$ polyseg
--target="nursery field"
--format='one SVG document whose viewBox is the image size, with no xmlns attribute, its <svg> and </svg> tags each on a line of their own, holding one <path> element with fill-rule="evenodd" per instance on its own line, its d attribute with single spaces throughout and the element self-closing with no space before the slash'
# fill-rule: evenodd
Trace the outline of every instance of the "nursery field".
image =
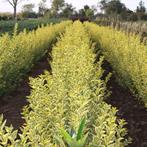
<svg viewBox="0 0 147 147">
<path fill-rule="evenodd" d="M 140 42 L 140 37 L 132 34 L 128 35 L 122 32 L 109 27 L 104 27 L 88 22 L 82 23 L 78 21 L 73 22 L 69 21 L 64 21 L 58 24 L 42 26 L 32 31 L 27 32 L 26 29 L 17 35 L 17 26 L 14 30 L 13 35 L 4 34 L 0 38 L 0 130 L 0 146 L 5 147 L 147 147 L 147 46 Z"/>
<path fill-rule="evenodd" d="M 24 30 L 25 28 L 28 31 L 30 31 L 34 29 L 36 29 L 39 27 L 37 26 L 46 25 L 52 23 L 54 23 L 52 24 L 58 23 L 62 21 L 62 19 L 45 19 L 45 18 L 43 19 L 39 18 L 41 19 L 37 18 L 39 19 L 33 19 L 19 20 L 17 21 L 18 27 L 18 32 L 20 32 Z M 10 21 L 0 21 L 0 35 L 4 34 L 2 33 L 7 33 L 11 34 L 13 33 L 13 29 L 16 23 L 16 21 L 12 20 L 8 20 Z"/>
</svg>

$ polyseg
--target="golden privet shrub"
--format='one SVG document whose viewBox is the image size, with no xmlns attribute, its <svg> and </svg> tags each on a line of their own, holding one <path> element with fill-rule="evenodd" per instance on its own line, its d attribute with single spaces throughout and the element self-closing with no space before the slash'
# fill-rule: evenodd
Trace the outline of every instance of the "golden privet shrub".
<svg viewBox="0 0 147 147">
<path fill-rule="evenodd" d="M 97 42 L 100 46 L 107 61 L 108 60 L 109 61 L 114 70 L 120 84 L 128 88 L 135 94 L 140 97 L 147 107 L 147 46 L 146 46 L 141 43 L 140 44 L 140 39 L 138 36 L 131 34 L 133 35 L 127 35 L 124 33 L 120 31 L 118 31 L 112 28 L 106 27 L 101 27 L 91 23 L 86 23 L 85 25 L 89 32 L 93 41 Z"/>
<path fill-rule="evenodd" d="M 84 116 L 87 120 L 86 124 L 85 133 L 88 133 L 87 141 L 85 146 L 94 147 L 100 146 L 122 147 L 128 144 L 127 140 L 123 138 L 126 134 L 126 129 L 123 127 L 125 123 L 124 121 L 116 118 L 116 114 L 117 110 L 104 102 L 103 100 L 106 95 L 106 85 L 105 81 L 101 80 L 103 73 L 103 69 L 100 67 L 103 61 L 102 57 L 97 64 L 94 64 L 95 59 L 95 55 L 92 50 L 92 45 L 90 40 L 83 26 L 80 22 L 75 22 L 74 24 L 67 28 L 65 33 L 54 47 L 53 46 L 52 57 L 53 61 L 51 62 L 52 74 L 46 71 L 44 75 L 41 75 L 35 79 L 31 79 L 31 84 L 32 89 L 31 94 L 28 98 L 30 105 L 24 109 L 24 112 L 23 112 L 26 123 L 21 131 L 24 132 L 20 135 L 20 139 L 17 140 L 16 137 L 17 132 L 10 132 L 11 128 L 6 128 L 5 123 L 0 131 L 0 144 L 5 144 L 8 146 L 12 145 L 15 146 L 30 147 L 28 146 L 37 147 L 60 147 L 67 146 L 65 143 L 61 144 L 57 141 L 62 139 L 59 129 L 64 128 L 70 133 L 77 130 L 79 123 Z M 2 117 L 0 122 L 4 122 L 3 121 Z"/>
<path fill-rule="evenodd" d="M 25 29 L 24 31 L 17 35 L 17 31 L 15 28 L 14 34 L 12 37 L 7 34 L 3 35 L 0 39 L 0 95 L 13 89 L 16 85 L 21 79 L 23 75 L 24 75 L 28 72 L 35 62 L 42 58 L 51 46 L 54 41 L 59 33 L 63 32 L 65 27 L 71 22 L 66 21 L 56 25 L 49 25 L 45 27 L 43 25 L 42 27 L 28 33 L 26 33 Z"/>
</svg>

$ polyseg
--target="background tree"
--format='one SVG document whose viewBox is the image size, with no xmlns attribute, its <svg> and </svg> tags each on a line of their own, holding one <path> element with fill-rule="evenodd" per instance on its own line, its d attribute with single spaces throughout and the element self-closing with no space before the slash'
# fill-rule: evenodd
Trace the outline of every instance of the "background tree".
<svg viewBox="0 0 147 147">
<path fill-rule="evenodd" d="M 94 16 L 94 9 L 91 8 L 87 5 L 85 5 L 84 8 L 79 10 L 79 16 L 82 17 L 86 17 L 90 19 L 91 18 Z"/>
<path fill-rule="evenodd" d="M 21 14 L 22 18 L 37 18 L 37 15 L 33 10 L 35 6 L 34 4 L 30 3 L 31 4 L 27 4 L 23 5 L 22 9 L 22 13 Z"/>
<path fill-rule="evenodd" d="M 109 2 L 108 1 L 106 8 L 106 10 L 105 10 L 107 14 L 114 15 L 118 15 L 127 10 L 126 9 L 126 8 L 124 4 L 119 1 L 121 0 L 113 0 Z"/>
<path fill-rule="evenodd" d="M 86 17 L 84 9 L 80 9 L 78 14 L 80 18 L 81 17 Z"/>
<path fill-rule="evenodd" d="M 41 2 L 37 5 L 39 6 L 38 11 L 39 16 L 44 16 L 44 15 L 47 11 L 48 9 L 46 5 L 46 0 L 41 0 Z"/>
<path fill-rule="evenodd" d="M 61 9 L 62 11 L 63 6 L 64 8 L 65 2 L 64 0 L 52 0 L 51 9 L 52 13 L 54 17 L 58 17 L 58 14 Z"/>
<path fill-rule="evenodd" d="M 91 18 L 94 16 L 94 9 L 91 8 L 87 5 L 84 6 L 85 16 L 90 19 Z"/>
<path fill-rule="evenodd" d="M 105 13 L 105 11 L 107 7 L 108 0 L 101 0 L 99 3 L 100 11 L 101 9 L 102 13 Z"/>
<path fill-rule="evenodd" d="M 137 6 L 136 13 L 139 20 L 142 20 L 145 15 L 146 11 L 145 5 L 143 1 L 142 0 L 139 2 L 139 6 Z"/>
<path fill-rule="evenodd" d="M 104 0 L 100 1 L 100 7 L 102 11 L 103 9 L 103 11 L 106 15 L 111 17 L 112 18 L 116 18 L 114 19 L 121 18 L 122 14 L 123 16 L 125 12 L 126 14 L 127 9 L 125 5 L 126 4 L 121 3 L 121 1 L 119 0 L 113 0 L 109 1 L 107 0 Z"/>
<path fill-rule="evenodd" d="M 122 21 L 124 20 L 125 21 L 137 21 L 138 20 L 137 15 L 136 13 L 128 9 L 125 10 L 127 11 L 122 12 L 120 16 Z"/>
<path fill-rule="evenodd" d="M 14 11 L 13 14 L 14 19 L 17 19 L 17 7 L 19 3 L 23 1 L 24 0 L 6 0 L 13 8 Z"/>
<path fill-rule="evenodd" d="M 61 15 L 64 17 L 69 18 L 73 15 L 74 15 L 75 11 L 75 8 L 71 5 L 73 4 L 70 4 L 66 3 L 62 11 Z"/>
<path fill-rule="evenodd" d="M 23 5 L 22 10 L 24 12 L 33 12 L 33 10 L 35 6 L 34 4 L 30 3 L 31 4 L 27 4 Z"/>
</svg>

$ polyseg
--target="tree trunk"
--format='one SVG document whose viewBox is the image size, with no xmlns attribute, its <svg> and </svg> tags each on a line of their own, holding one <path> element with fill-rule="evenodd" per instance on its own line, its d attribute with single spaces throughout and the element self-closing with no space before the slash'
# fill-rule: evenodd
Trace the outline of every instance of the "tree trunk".
<svg viewBox="0 0 147 147">
<path fill-rule="evenodd" d="M 13 13 L 14 20 L 17 20 L 17 8 L 18 7 L 14 6 L 14 15 Z"/>
</svg>

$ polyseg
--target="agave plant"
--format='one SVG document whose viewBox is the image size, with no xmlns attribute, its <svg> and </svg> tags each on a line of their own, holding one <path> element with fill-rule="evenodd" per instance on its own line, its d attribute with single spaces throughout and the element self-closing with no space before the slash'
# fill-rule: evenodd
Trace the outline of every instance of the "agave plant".
<svg viewBox="0 0 147 147">
<path fill-rule="evenodd" d="M 84 147 L 86 143 L 86 141 L 88 134 L 84 135 L 84 129 L 86 125 L 86 120 L 87 119 L 83 118 L 80 123 L 77 133 L 75 132 L 77 131 L 71 131 L 69 134 L 63 127 L 60 132 L 61 132 L 61 136 L 64 138 L 60 140 L 58 138 L 59 143 L 63 145 L 64 143 L 64 146 L 71 147 Z"/>
</svg>

